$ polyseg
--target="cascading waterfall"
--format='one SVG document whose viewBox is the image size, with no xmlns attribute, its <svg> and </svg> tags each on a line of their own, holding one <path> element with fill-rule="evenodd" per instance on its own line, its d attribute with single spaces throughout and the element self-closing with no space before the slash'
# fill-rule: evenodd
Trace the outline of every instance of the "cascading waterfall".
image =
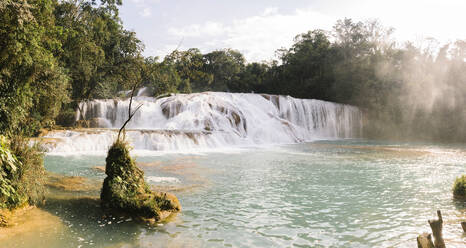
<svg viewBox="0 0 466 248">
<path fill-rule="evenodd" d="M 133 98 L 133 106 L 143 105 L 127 126 L 127 138 L 136 150 L 178 151 L 209 148 L 293 143 L 323 139 L 354 138 L 360 137 L 362 128 L 362 114 L 360 110 L 353 106 L 311 99 L 298 99 L 287 96 L 234 93 L 206 92 L 190 94 L 179 94 L 161 98 L 138 96 Z M 113 141 L 118 130 L 127 118 L 129 99 L 123 100 L 107 99 L 81 102 L 80 107 L 82 114 L 79 110 L 76 115 L 76 120 L 86 119 L 91 125 L 92 129 L 81 129 L 62 131 L 53 131 L 44 136 L 47 149 L 51 152 L 68 152 L 106 151 Z"/>
</svg>

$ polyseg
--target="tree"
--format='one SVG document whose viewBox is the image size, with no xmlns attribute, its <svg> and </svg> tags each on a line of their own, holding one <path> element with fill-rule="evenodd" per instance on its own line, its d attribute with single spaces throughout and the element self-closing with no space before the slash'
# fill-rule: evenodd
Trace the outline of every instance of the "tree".
<svg viewBox="0 0 466 248">
<path fill-rule="evenodd" d="M 157 58 L 149 57 L 145 59 L 145 65 L 143 75 L 143 84 L 152 88 L 156 97 L 167 93 L 177 93 L 182 86 L 182 90 L 186 91 L 190 91 L 189 81 L 184 81 L 187 85 L 182 84 L 183 81 L 176 70 L 175 66 L 165 61 L 161 62 L 157 62 Z"/>
<path fill-rule="evenodd" d="M 282 61 L 281 77 L 280 81 L 288 83 L 286 84 L 280 84 L 277 89 L 281 92 L 303 98 L 310 98 L 329 99 L 331 93 L 333 78 L 331 69 L 332 55 L 331 44 L 325 32 L 321 30 L 313 30 L 295 37 L 295 44 L 288 50 L 281 50 L 280 58 Z"/>
<path fill-rule="evenodd" d="M 135 33 L 124 29 L 119 18 L 117 6 L 122 1 L 107 1 L 101 1 L 100 6 L 96 7 L 96 1 L 88 1 L 80 2 L 70 1 L 59 4 L 55 13 L 58 25 L 65 30 L 63 37 L 63 48 L 58 55 L 63 66 L 69 69 L 72 80 L 72 97 L 76 100 L 95 98 L 105 98 L 112 97 L 119 90 L 130 88 L 134 79 L 139 77 L 140 69 L 143 62 L 141 55 L 143 47 L 140 41 L 136 37 Z"/>
<path fill-rule="evenodd" d="M 185 51 L 180 51 L 176 50 L 171 53 L 164 58 L 164 63 L 169 64 L 174 66 L 180 77 L 182 81 L 185 86 L 179 91 L 186 93 L 191 93 L 191 87 L 196 90 L 202 89 L 206 87 L 211 83 L 213 79 L 213 75 L 205 72 L 204 70 L 205 66 L 203 56 L 198 48 L 192 48 Z"/>
<path fill-rule="evenodd" d="M 228 91 L 228 82 L 232 81 L 237 79 L 239 73 L 243 70 L 245 62 L 244 56 L 239 52 L 234 50 L 228 49 L 223 50 L 219 50 L 208 53 L 204 55 L 205 72 L 213 75 L 212 83 L 208 87 L 202 90 L 224 91 Z"/>
<path fill-rule="evenodd" d="M 260 92 L 265 83 L 267 73 L 270 68 L 267 64 L 263 63 L 252 63 L 246 65 L 244 69 L 239 73 L 237 77 L 234 77 L 227 85 L 230 90 L 234 92 Z"/>
<path fill-rule="evenodd" d="M 68 78 L 63 68 L 59 66 L 53 52 L 61 49 L 61 43 L 57 38 L 60 34 L 61 30 L 55 26 L 54 19 L 52 13 L 54 9 L 53 0 L 34 0 L 32 1 L 2 1 L 0 7 L 0 55 L 0 132 L 9 135 L 16 133 L 33 134 L 42 126 L 52 125 L 54 119 L 62 105 L 68 101 L 66 93 L 68 85 Z"/>
</svg>

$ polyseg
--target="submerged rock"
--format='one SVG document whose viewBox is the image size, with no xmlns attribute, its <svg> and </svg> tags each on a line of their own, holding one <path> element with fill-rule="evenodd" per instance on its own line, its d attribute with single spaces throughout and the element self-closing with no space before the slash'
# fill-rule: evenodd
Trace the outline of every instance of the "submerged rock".
<svg viewBox="0 0 466 248">
<path fill-rule="evenodd" d="M 45 185 L 50 188 L 56 189 L 61 191 L 76 192 L 84 192 L 95 191 L 99 190 L 99 186 L 96 183 L 97 180 L 91 180 L 87 178 L 78 176 L 66 176 L 52 173 L 48 173 L 47 178 Z"/>
<path fill-rule="evenodd" d="M 161 103 L 162 112 L 163 114 L 167 119 L 172 118 L 179 114 L 181 111 L 182 113 L 183 102 L 179 100 L 172 100 L 169 98 L 167 98 L 167 100 Z"/>
<path fill-rule="evenodd" d="M 106 167 L 105 172 L 107 176 L 104 181 L 101 193 L 101 203 L 103 208 L 150 220 L 159 221 L 164 219 L 172 213 L 180 211 L 181 207 L 177 198 L 173 195 L 166 193 L 152 192 L 144 180 L 144 174 L 142 170 L 137 167 L 134 161 L 129 154 L 128 145 L 124 142 L 120 141 L 116 141 L 109 150 L 106 160 Z"/>
</svg>

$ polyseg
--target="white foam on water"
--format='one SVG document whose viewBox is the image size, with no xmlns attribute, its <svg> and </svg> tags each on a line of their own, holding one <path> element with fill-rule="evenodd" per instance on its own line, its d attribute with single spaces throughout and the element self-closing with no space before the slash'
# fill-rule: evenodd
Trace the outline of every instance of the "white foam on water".
<svg viewBox="0 0 466 248">
<path fill-rule="evenodd" d="M 361 136 L 362 124 L 362 112 L 353 106 L 312 99 L 299 99 L 287 96 L 214 92 L 179 94 L 161 98 L 138 96 L 133 99 L 133 109 L 141 104 L 143 105 L 128 124 L 126 135 L 134 150 L 155 151 L 169 151 L 184 152 L 207 151 L 225 148 L 245 147 L 281 144 L 288 144 L 325 139 L 357 138 Z M 76 120 L 89 120 L 96 129 L 53 131 L 43 137 L 54 141 L 44 147 L 51 153 L 59 154 L 106 151 L 115 139 L 118 130 L 127 119 L 129 100 L 105 99 L 80 102 L 80 110 L 76 115 Z"/>
<path fill-rule="evenodd" d="M 182 182 L 177 178 L 173 177 L 164 177 L 148 176 L 147 179 L 149 182 L 158 183 L 178 183 Z"/>
</svg>

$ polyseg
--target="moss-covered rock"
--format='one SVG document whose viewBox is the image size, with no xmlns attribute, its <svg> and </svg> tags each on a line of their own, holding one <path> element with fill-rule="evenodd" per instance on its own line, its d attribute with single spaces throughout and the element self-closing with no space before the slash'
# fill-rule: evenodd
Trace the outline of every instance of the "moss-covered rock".
<svg viewBox="0 0 466 248">
<path fill-rule="evenodd" d="M 455 198 L 459 199 L 466 200 L 466 175 L 462 175 L 462 176 L 457 178 L 455 181 L 453 188 L 453 194 Z"/>
<path fill-rule="evenodd" d="M 152 192 L 144 180 L 144 174 L 142 170 L 137 167 L 134 161 L 129 154 L 128 145 L 124 142 L 120 141 L 116 141 L 109 150 L 107 155 L 105 172 L 107 176 L 104 181 L 101 193 L 101 200 L 103 208 L 113 210 L 134 216 L 157 221 L 163 220 L 170 213 L 176 212 L 180 211 L 181 207 L 178 201 L 174 195 L 163 193 Z"/>
</svg>

